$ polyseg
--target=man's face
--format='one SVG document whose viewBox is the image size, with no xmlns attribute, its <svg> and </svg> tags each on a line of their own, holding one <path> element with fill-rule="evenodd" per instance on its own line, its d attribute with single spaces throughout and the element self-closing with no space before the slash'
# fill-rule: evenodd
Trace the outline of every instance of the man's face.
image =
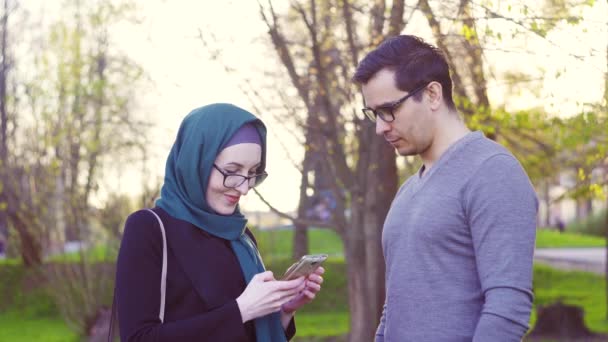
<svg viewBox="0 0 608 342">
<path fill-rule="evenodd" d="M 378 117 L 376 121 L 376 133 L 381 136 L 396 149 L 399 154 L 403 156 L 423 154 L 431 146 L 434 134 L 434 127 L 431 112 L 425 100 L 424 89 L 419 92 L 423 97 L 420 102 L 413 98 L 409 98 L 394 108 L 393 112 L 395 119 L 391 122 L 387 122 Z M 409 93 L 398 89 L 395 84 L 395 72 L 387 69 L 382 69 L 371 78 L 362 88 L 363 97 L 367 108 L 377 109 L 392 104 Z"/>
</svg>

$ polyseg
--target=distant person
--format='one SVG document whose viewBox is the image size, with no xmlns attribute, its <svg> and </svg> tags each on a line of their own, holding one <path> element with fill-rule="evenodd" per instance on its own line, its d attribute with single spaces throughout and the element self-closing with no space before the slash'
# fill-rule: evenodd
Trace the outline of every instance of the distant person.
<svg viewBox="0 0 608 342">
<path fill-rule="evenodd" d="M 557 217 L 556 220 L 556 227 L 559 232 L 562 233 L 565 231 L 565 224 L 562 218 L 561 217 Z"/>
<path fill-rule="evenodd" d="M 361 85 L 365 106 L 363 113 L 376 124 L 376 131 L 403 156 L 418 155 L 422 160 L 423 166 L 402 185 L 394 199 L 384 223 L 382 241 L 386 267 L 386 299 L 383 313 L 376 335 L 376 341 L 465 341 L 488 342 L 520 341 L 527 331 L 532 303 L 532 270 L 536 228 L 537 198 L 527 175 L 515 157 L 502 146 L 486 138 L 482 132 L 470 132 L 456 110 L 452 97 L 452 86 L 447 61 L 438 49 L 411 35 L 402 35 L 387 40 L 366 56 L 357 67 L 353 80 Z"/>
<path fill-rule="evenodd" d="M 166 231 L 166 247 L 163 246 L 161 224 L 152 212 L 143 209 L 130 215 L 127 220 L 117 262 L 116 299 L 121 341 L 285 341 L 295 335 L 294 313 L 301 307 L 310 302 L 321 289 L 323 267 L 319 268 L 311 275 L 288 281 L 276 280 L 272 272 L 266 271 L 251 231 L 246 227 L 247 221 L 238 208 L 239 198 L 266 179 L 266 129 L 263 123 L 251 113 L 230 104 L 214 104 L 196 109 L 186 116 L 181 125 L 175 142 L 167 159 L 165 177 L 160 198 L 152 210 L 160 219 Z M 163 251 L 167 251 L 166 272 L 166 289 L 161 284 L 163 265 Z"/>
</svg>

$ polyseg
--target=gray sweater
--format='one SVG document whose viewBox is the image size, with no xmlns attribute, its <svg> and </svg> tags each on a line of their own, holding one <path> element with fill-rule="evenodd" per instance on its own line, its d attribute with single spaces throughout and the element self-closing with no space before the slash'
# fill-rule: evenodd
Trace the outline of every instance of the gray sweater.
<svg viewBox="0 0 608 342">
<path fill-rule="evenodd" d="M 428 171 L 415 174 L 405 182 L 396 195 L 384 224 L 382 242 L 386 266 L 386 299 L 383 314 L 376 335 L 376 341 L 400 342 L 405 341 L 465 341 L 486 342 L 519 341 L 527 330 L 532 303 L 532 270 L 538 201 L 527 175 L 515 157 L 500 145 L 484 137 L 481 132 L 472 132 L 453 144 Z"/>
</svg>

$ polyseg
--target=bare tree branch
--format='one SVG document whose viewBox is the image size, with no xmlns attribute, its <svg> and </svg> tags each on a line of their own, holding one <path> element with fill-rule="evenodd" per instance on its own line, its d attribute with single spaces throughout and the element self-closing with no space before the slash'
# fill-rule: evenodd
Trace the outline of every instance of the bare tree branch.
<svg viewBox="0 0 608 342">
<path fill-rule="evenodd" d="M 261 195 L 257 189 L 254 188 L 252 189 L 259 198 L 272 212 L 276 214 L 280 217 L 290 220 L 294 224 L 301 224 L 306 226 L 310 226 L 324 228 L 330 228 L 334 229 L 336 226 L 336 224 L 332 222 L 328 222 L 313 220 L 296 218 L 290 215 L 279 210 L 273 206 Z"/>
</svg>

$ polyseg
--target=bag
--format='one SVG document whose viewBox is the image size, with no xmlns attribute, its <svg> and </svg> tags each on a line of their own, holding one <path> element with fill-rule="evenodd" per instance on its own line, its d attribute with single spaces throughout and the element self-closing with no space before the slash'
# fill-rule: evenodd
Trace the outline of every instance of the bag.
<svg viewBox="0 0 608 342">
<path fill-rule="evenodd" d="M 161 275 L 160 292 L 161 298 L 159 314 L 159 318 L 162 324 L 164 321 L 166 290 L 167 264 L 167 246 L 165 229 L 163 223 L 161 219 L 155 212 L 150 209 L 146 209 L 154 215 L 158 221 L 162 236 L 163 241 L 162 248 L 162 268 Z M 111 316 L 109 328 L 108 333 L 108 342 L 113 342 L 114 338 L 114 328 L 116 317 L 116 286 L 114 291 Z"/>
</svg>

